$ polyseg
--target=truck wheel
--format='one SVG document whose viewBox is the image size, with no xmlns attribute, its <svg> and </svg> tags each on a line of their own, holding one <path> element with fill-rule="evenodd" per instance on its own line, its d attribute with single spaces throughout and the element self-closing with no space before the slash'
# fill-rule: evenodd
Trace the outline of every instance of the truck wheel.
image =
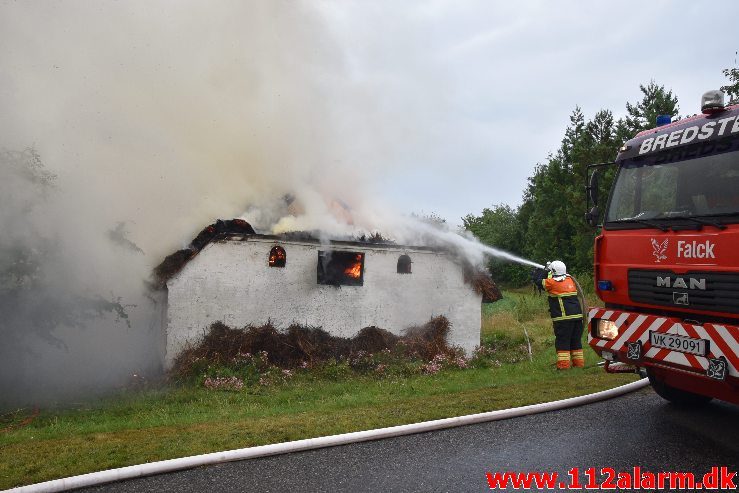
<svg viewBox="0 0 739 493">
<path fill-rule="evenodd" d="M 647 368 L 647 375 L 650 383 L 654 391 L 661 397 L 676 405 L 683 406 L 699 406 L 708 403 L 713 398 L 706 396 L 689 392 L 670 386 L 654 374 L 651 368 Z"/>
</svg>

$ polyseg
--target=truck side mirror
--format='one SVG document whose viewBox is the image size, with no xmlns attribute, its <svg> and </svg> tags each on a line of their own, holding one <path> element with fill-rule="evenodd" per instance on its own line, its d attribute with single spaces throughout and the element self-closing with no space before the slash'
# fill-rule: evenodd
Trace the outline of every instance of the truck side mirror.
<svg viewBox="0 0 739 493">
<path fill-rule="evenodd" d="M 600 215 L 600 211 L 597 206 L 593 206 L 590 211 L 585 214 L 585 218 L 587 223 L 593 228 L 597 227 Z"/>
<path fill-rule="evenodd" d="M 588 192 L 591 200 L 593 204 L 597 206 L 598 202 L 599 190 L 599 170 L 595 170 L 591 175 L 588 188 Z"/>
<path fill-rule="evenodd" d="M 600 173 L 603 167 L 615 165 L 615 161 L 608 163 L 591 164 L 586 167 L 586 171 L 584 176 L 586 196 L 585 204 L 586 208 L 585 218 L 587 223 L 593 227 L 597 227 L 600 217 L 600 211 L 598 207 L 599 193 L 599 183 Z M 593 206 L 588 212 L 587 209 L 592 201 Z M 590 173 L 592 168 L 592 175 Z"/>
</svg>

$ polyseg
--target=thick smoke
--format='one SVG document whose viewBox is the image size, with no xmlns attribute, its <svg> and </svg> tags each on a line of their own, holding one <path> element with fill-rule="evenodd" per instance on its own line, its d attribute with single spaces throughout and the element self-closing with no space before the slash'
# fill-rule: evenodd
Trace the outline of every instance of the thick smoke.
<svg viewBox="0 0 739 493">
<path fill-rule="evenodd" d="M 0 406 L 70 398 L 88 390 L 123 385 L 131 374 L 156 371 L 162 341 L 156 328 L 159 312 L 143 286 L 153 266 L 216 218 L 238 216 L 249 203 L 279 197 L 305 183 L 349 181 L 349 173 L 335 162 L 351 150 L 333 135 L 337 111 L 354 111 L 331 102 L 332 97 L 347 101 L 352 91 L 335 89 L 342 62 L 316 12 L 299 3 L 291 2 L 173 3 L 128 2 L 114 3 L 65 2 L 61 3 L 5 3 L 0 6 L 0 146 L 1 150 L 0 262 L 3 342 L 0 346 Z M 355 98 L 358 112 L 367 98 Z"/>
<path fill-rule="evenodd" d="M 356 200 L 354 208 L 342 200 L 319 194 L 311 188 L 303 188 L 296 194 L 280 201 L 273 200 L 261 206 L 252 206 L 241 216 L 260 230 L 279 234 L 290 231 L 316 231 L 329 237 L 357 238 L 379 233 L 385 238 L 402 244 L 432 246 L 447 250 L 475 266 L 482 267 L 486 258 L 494 257 L 528 266 L 540 268 L 544 266 L 496 248 L 485 245 L 469 232 L 456 229 L 443 222 L 421 216 L 400 214 L 384 205 L 381 200 Z"/>
<path fill-rule="evenodd" d="M 0 217 L 3 232 L 0 236 L 0 330 L 3 339 L 0 348 L 0 407 L 46 402 L 76 397 L 114 385 L 121 385 L 135 373 L 153 373 L 157 368 L 159 342 L 155 328 L 160 310 L 151 296 L 146 296 L 141 274 L 147 270 L 146 260 L 135 244 L 125 237 L 125 223 L 106 230 L 88 214 L 80 213 L 76 199 L 58 188 L 58 178 L 44 167 L 39 155 L 32 149 L 0 152 L 0 195 L 2 202 Z"/>
<path fill-rule="evenodd" d="M 395 80 L 390 98 L 363 79 L 347 50 L 333 40 L 325 5 L 273 0 L 221 2 L 16 2 L 0 4 L 0 216 L 0 331 L 0 407 L 69 399 L 90 391 L 124 385 L 133 373 L 156 374 L 163 342 L 158 327 L 162 310 L 144 287 L 152 267 L 215 219 L 239 216 L 274 231 L 317 228 L 330 235 L 378 229 L 409 245 L 430 240 L 426 225 L 390 210 L 372 190 L 373 178 L 384 177 L 402 160 L 424 160 L 421 142 L 435 138 L 414 115 L 438 116 L 420 107 L 443 108 L 443 74 L 429 72 L 417 58 L 419 80 L 435 82 L 409 86 Z M 286 194 L 294 194 L 305 211 L 296 215 L 283 212 Z M 461 244 L 478 263 L 482 258 L 481 247 Z M 342 219 L 341 210 L 351 210 L 351 222 Z M 443 241 L 461 242 L 457 235 Z"/>
</svg>

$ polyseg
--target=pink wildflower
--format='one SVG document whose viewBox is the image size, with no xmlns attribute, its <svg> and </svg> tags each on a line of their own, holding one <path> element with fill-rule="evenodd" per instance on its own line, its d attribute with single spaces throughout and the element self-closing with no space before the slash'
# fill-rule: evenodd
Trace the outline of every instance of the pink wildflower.
<svg viewBox="0 0 739 493">
<path fill-rule="evenodd" d="M 236 391 L 241 390 L 244 386 L 243 381 L 237 377 L 233 376 L 231 377 L 208 377 L 204 379 L 203 386 L 211 390 L 231 390 Z"/>
</svg>

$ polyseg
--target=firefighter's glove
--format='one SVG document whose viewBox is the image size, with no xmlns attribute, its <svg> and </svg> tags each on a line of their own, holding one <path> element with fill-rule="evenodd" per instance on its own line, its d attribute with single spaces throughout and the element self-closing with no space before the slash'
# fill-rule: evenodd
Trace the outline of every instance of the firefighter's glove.
<svg viewBox="0 0 739 493">
<path fill-rule="evenodd" d="M 547 278 L 547 274 L 548 274 L 547 270 L 542 269 L 538 268 L 535 268 L 532 273 L 532 281 L 534 285 L 538 288 L 541 287 L 541 283 L 543 279 Z"/>
</svg>

